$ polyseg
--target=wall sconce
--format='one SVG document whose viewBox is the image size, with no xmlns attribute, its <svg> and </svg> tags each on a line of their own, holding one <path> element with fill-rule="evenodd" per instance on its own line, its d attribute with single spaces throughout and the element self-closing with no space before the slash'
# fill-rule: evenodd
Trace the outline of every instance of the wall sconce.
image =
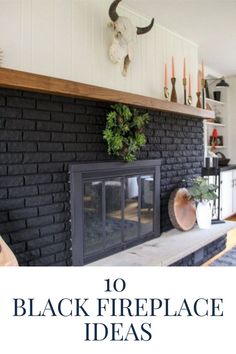
<svg viewBox="0 0 236 354">
<path fill-rule="evenodd" d="M 224 77 L 220 78 L 210 78 L 205 80 L 206 97 L 209 98 L 210 98 L 209 90 L 209 86 L 213 85 L 216 81 L 219 81 L 216 85 L 217 88 L 226 88 L 231 86 L 226 82 Z M 220 94 L 219 92 L 219 97 L 217 97 L 218 102 L 220 99 Z"/>
<path fill-rule="evenodd" d="M 208 84 L 208 81 L 213 81 L 207 86 L 209 86 L 215 83 L 215 82 L 220 80 L 220 82 L 216 84 L 216 87 L 230 87 L 230 85 L 226 82 L 224 77 L 220 78 L 210 78 L 206 79 L 206 83 Z"/>
<path fill-rule="evenodd" d="M 217 87 L 229 87 L 230 85 L 226 82 L 224 78 L 221 78 L 220 81 L 216 86 Z"/>
</svg>

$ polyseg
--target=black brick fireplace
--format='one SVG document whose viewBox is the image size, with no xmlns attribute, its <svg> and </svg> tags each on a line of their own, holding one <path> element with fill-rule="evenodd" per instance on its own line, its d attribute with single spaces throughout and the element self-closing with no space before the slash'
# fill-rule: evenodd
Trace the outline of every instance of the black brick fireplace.
<svg viewBox="0 0 236 354">
<path fill-rule="evenodd" d="M 71 265 L 72 261 L 71 243 L 69 165 L 73 163 L 115 161 L 107 154 L 105 144 L 102 138 L 102 132 L 105 126 L 106 115 L 110 108 L 109 103 L 91 101 L 10 89 L 0 89 L 0 233 L 15 253 L 20 265 Z M 200 174 L 203 157 L 203 125 L 202 120 L 194 117 L 188 118 L 179 114 L 157 111 L 149 109 L 150 123 L 146 130 L 147 144 L 139 154 L 138 160 L 161 159 L 161 203 L 160 207 L 161 231 L 165 231 L 171 228 L 167 208 L 170 192 L 180 184 L 182 179 L 195 176 Z"/>
<path fill-rule="evenodd" d="M 118 252 L 157 237 L 160 236 L 160 168 L 161 160 L 156 159 L 154 160 L 148 160 L 136 161 L 131 163 L 117 162 L 82 164 L 72 164 L 70 168 L 71 200 L 72 250 L 73 265 L 82 265 Z"/>
</svg>

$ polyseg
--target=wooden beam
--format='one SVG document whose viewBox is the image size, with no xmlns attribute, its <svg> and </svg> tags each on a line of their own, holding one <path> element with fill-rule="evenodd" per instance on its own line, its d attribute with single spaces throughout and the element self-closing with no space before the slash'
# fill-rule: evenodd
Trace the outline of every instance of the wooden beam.
<svg viewBox="0 0 236 354">
<path fill-rule="evenodd" d="M 194 107 L 162 100 L 154 98 L 131 93 L 119 91 L 87 84 L 61 79 L 30 73 L 14 70 L 4 68 L 0 68 L 0 87 L 25 90 L 50 94 L 68 96 L 91 100 L 97 100 L 109 102 L 115 102 L 127 104 L 139 107 L 144 107 L 160 111 L 171 112 L 191 117 L 196 117 L 202 119 L 214 118 L 215 115 L 213 111 L 205 110 Z"/>
</svg>

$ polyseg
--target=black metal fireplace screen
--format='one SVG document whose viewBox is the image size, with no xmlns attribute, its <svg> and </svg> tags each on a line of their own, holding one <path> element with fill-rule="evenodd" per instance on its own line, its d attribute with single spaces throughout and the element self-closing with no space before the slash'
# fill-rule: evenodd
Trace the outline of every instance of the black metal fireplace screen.
<svg viewBox="0 0 236 354">
<path fill-rule="evenodd" d="M 129 163 L 111 163 L 77 164 L 71 165 L 70 169 L 71 183 L 71 205 L 72 245 L 73 265 L 81 265 L 89 263 L 150 239 L 160 236 L 160 160 L 146 160 Z"/>
</svg>

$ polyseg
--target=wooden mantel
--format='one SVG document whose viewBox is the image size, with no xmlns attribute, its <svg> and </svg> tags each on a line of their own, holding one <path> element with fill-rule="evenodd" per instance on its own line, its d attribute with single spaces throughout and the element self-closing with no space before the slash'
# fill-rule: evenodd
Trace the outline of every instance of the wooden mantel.
<svg viewBox="0 0 236 354">
<path fill-rule="evenodd" d="M 144 107 L 160 111 L 173 112 L 191 117 L 196 117 L 202 119 L 214 118 L 215 116 L 213 111 L 205 110 L 194 107 L 176 103 L 174 103 L 158 99 L 130 93 L 115 90 L 71 81 L 25 72 L 3 68 L 0 68 L 0 87 L 25 90 L 58 95 L 68 96 L 85 99 L 124 103 L 139 107 Z"/>
</svg>

